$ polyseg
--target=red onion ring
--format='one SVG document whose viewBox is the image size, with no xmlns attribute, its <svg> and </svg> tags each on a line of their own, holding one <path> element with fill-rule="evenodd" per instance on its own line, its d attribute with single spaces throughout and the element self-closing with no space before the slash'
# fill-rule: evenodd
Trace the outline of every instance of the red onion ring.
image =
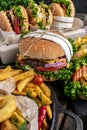
<svg viewBox="0 0 87 130">
<path fill-rule="evenodd" d="M 45 68 L 49 68 L 54 67 L 61 68 L 62 66 L 66 66 L 67 64 L 67 63 L 63 61 L 64 62 L 61 61 L 59 62 L 58 62 L 51 64 L 45 64 Z"/>
</svg>

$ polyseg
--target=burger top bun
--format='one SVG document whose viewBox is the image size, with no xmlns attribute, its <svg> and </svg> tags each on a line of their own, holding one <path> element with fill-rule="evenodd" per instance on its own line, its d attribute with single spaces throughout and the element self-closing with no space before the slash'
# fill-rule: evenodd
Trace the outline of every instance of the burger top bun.
<svg viewBox="0 0 87 130">
<path fill-rule="evenodd" d="M 71 10 L 70 16 L 73 17 L 75 16 L 75 8 L 73 2 L 70 0 L 66 0 L 66 2 L 69 2 L 69 5 L 66 7 L 62 1 L 59 3 L 55 1 L 55 2 L 50 4 L 50 6 L 53 16 L 68 16 L 68 12 L 67 14 L 68 11 L 67 11 L 69 8 L 69 12 Z"/>
<path fill-rule="evenodd" d="M 35 38 L 31 38 L 31 40 L 29 37 L 27 38 L 22 39 L 19 45 L 19 51 L 23 53 L 21 54 L 23 54 L 30 57 L 30 58 L 43 59 L 54 59 L 58 57 L 64 56 L 65 54 L 64 55 L 64 50 L 62 49 L 60 45 L 58 45 L 53 42 L 49 40 L 41 39 L 36 40 Z"/>
<path fill-rule="evenodd" d="M 29 56 L 30 58 L 43 59 L 52 59 L 63 56 L 65 55 L 68 62 L 70 61 L 73 55 L 73 52 L 72 47 L 70 43 L 66 38 L 59 34 L 57 34 L 53 32 L 48 31 L 44 31 L 38 30 L 39 31 L 35 31 L 28 34 L 22 39 L 20 41 L 19 45 L 19 49 L 20 53 L 21 53 L 26 56 Z"/>
<path fill-rule="evenodd" d="M 0 28 L 5 31 L 12 31 L 12 28 L 8 18 L 6 15 L 6 12 L 4 11 L 0 11 Z M 2 21 L 2 19 L 3 19 L 3 20 Z"/>
</svg>

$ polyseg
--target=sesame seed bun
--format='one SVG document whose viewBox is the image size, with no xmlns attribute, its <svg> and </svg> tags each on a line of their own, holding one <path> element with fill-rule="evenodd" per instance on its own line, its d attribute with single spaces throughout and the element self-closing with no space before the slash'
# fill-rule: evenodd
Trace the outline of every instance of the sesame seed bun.
<svg viewBox="0 0 87 130">
<path fill-rule="evenodd" d="M 61 47 L 61 46 L 56 44 L 53 42 L 49 40 L 41 39 L 36 40 L 35 38 L 31 38 L 27 37 L 29 38 L 25 38 L 20 41 L 19 45 L 19 49 L 20 53 L 22 53 L 24 55 L 34 59 L 53 59 L 64 56 L 64 51 Z"/>
</svg>

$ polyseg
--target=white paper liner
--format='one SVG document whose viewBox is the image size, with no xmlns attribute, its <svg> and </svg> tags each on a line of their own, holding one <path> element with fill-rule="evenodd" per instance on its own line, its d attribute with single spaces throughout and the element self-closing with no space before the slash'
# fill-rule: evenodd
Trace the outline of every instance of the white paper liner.
<svg viewBox="0 0 87 130">
<path fill-rule="evenodd" d="M 11 32 L 6 32 L 0 29 L 0 46 L 5 45 L 13 44 L 18 43 L 19 39 L 20 39 L 20 35 L 18 35 L 14 32 L 13 31 Z"/>
<path fill-rule="evenodd" d="M 6 79 L 8 80 L 0 81 L 0 90 L 4 90 L 6 93 L 10 94 L 15 90 L 16 86 L 14 80 L 11 78 Z"/>
<path fill-rule="evenodd" d="M 27 126 L 27 130 L 38 130 L 38 107 L 36 103 L 32 100 L 27 97 L 23 96 L 15 96 L 17 102 L 17 106 L 21 111 L 24 117 L 28 120 L 30 124 Z"/>
<path fill-rule="evenodd" d="M 70 23 L 66 22 L 68 23 L 63 22 L 53 21 L 52 26 L 52 27 L 63 28 L 72 28 L 73 24 L 74 23 Z"/>
<path fill-rule="evenodd" d="M 74 17 L 69 17 L 57 16 L 53 16 L 53 19 L 57 21 L 66 22 L 73 22 L 74 21 Z"/>
</svg>

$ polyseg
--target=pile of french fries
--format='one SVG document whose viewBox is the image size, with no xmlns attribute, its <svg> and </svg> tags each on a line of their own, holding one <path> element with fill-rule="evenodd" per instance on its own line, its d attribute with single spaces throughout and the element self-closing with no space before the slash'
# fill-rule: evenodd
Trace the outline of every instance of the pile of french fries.
<svg viewBox="0 0 87 130">
<path fill-rule="evenodd" d="M 21 69 L 13 69 L 9 64 L 6 68 L 2 69 L 0 69 L 0 81 L 1 81 L 5 80 L 9 78 L 13 78 L 13 81 L 14 79 L 16 85 L 16 89 L 13 92 L 13 94 L 18 95 L 30 96 L 28 97 L 34 99 L 34 102 L 35 100 L 38 106 L 39 107 L 44 104 L 46 106 L 47 110 L 47 114 L 43 122 L 43 128 L 40 130 L 47 130 L 49 127 L 47 120 L 47 119 L 51 120 L 53 115 L 52 114 L 51 103 L 52 105 L 51 94 L 51 90 L 49 88 L 44 82 L 39 85 L 35 84 L 33 81 L 36 74 L 33 70 L 28 71 L 24 71 Z"/>
</svg>

